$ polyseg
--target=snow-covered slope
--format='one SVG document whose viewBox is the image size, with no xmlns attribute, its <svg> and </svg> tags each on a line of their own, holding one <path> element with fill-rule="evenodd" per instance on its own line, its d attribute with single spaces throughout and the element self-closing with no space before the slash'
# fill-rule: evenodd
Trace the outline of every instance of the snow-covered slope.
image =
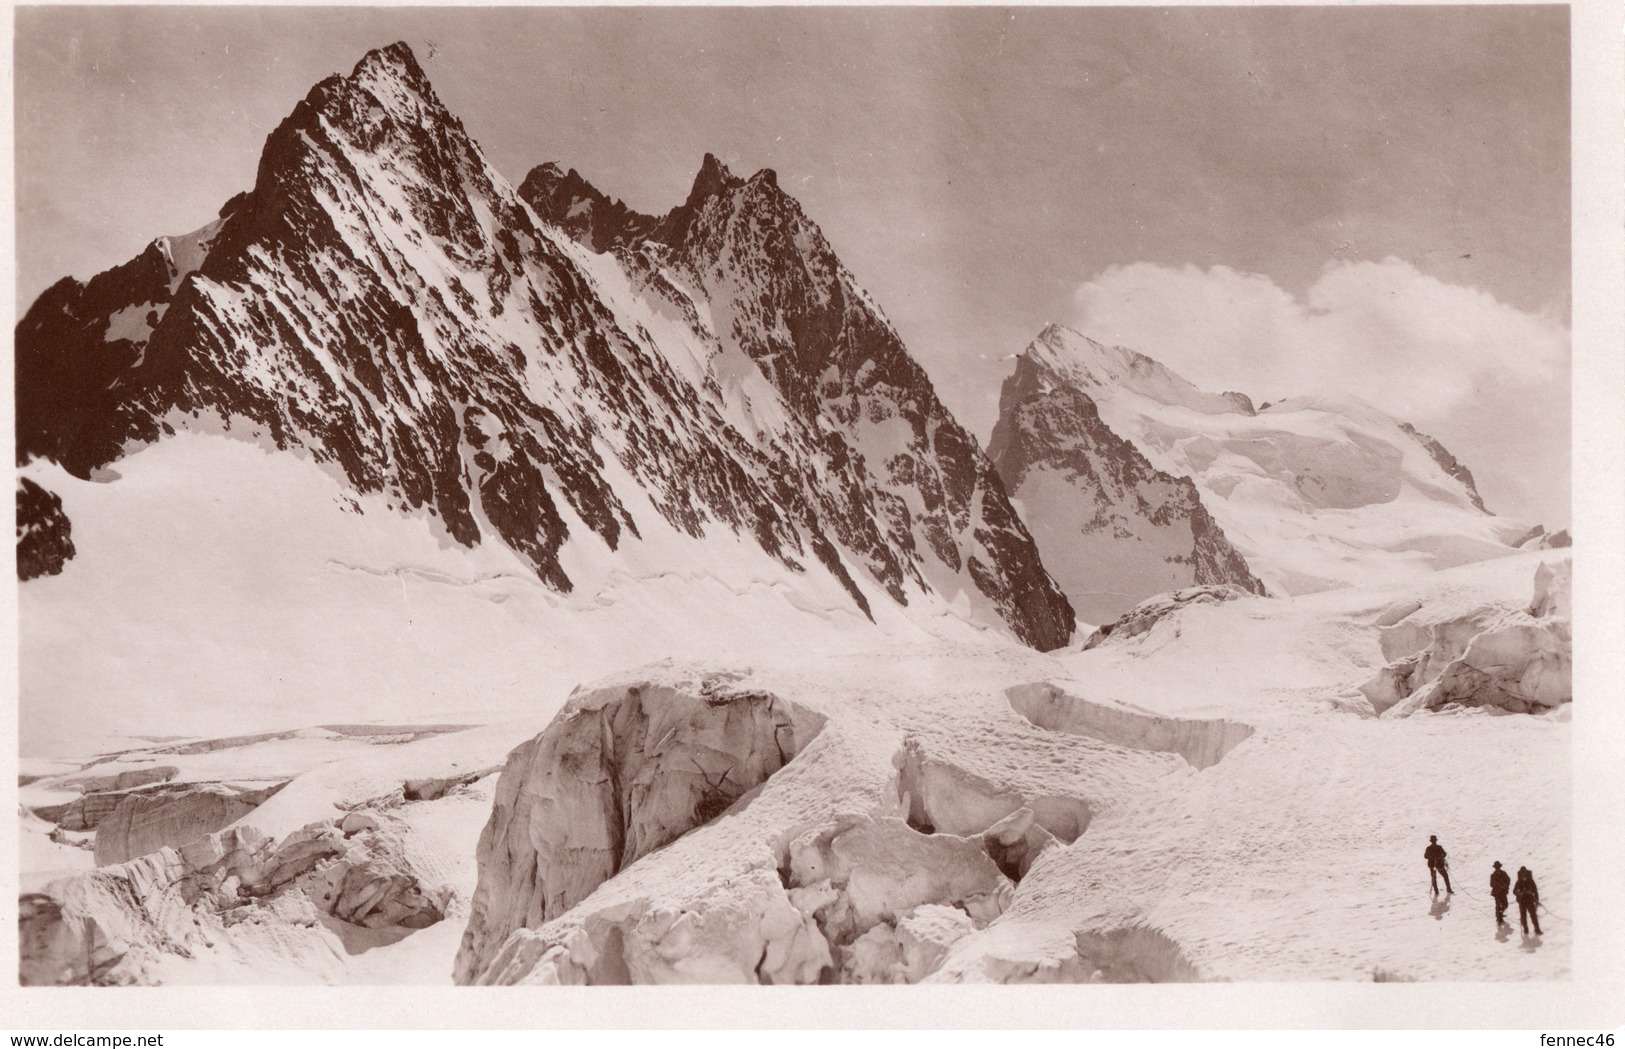
<svg viewBox="0 0 1625 1049">
<path fill-rule="evenodd" d="M 639 542 L 646 531 L 670 526 L 692 537 L 744 536 L 791 572 L 833 575 L 859 613 L 874 616 L 871 581 L 896 605 L 919 604 L 928 618 L 953 604 L 1039 648 L 1069 639 L 1074 619 L 977 446 L 942 408 L 921 371 L 768 172 L 745 186 L 709 162 L 682 214 L 686 241 L 722 251 L 700 281 L 590 253 L 528 208 L 441 104 L 405 44 L 370 52 L 349 76 L 322 81 L 267 140 L 253 190 L 228 202 L 218 222 L 186 238 L 161 239 L 136 261 L 82 285 L 64 280 L 33 306 L 18 330 L 19 456 L 53 459 L 81 478 L 117 459 L 127 447 L 222 419 L 243 432 L 336 466 L 356 493 L 382 493 L 390 506 L 420 514 L 465 548 L 497 537 L 558 594 L 580 586 L 568 563 Z M 806 243 L 841 281 L 838 301 L 825 285 L 752 321 L 773 343 L 744 337 L 743 320 L 784 286 L 775 242 Z"/>
<path fill-rule="evenodd" d="M 800 636 L 808 646 L 910 643 L 931 633 L 964 639 L 984 632 L 945 609 L 919 622 L 866 582 L 877 622 L 864 618 L 839 582 L 823 572 L 792 572 L 747 538 L 727 532 L 699 539 L 671 526 L 645 499 L 634 509 L 643 537 L 613 553 L 599 543 L 568 547 L 560 563 L 578 584 L 566 595 L 545 586 L 520 556 L 502 544 L 456 545 L 427 518 L 389 512 L 385 495 L 356 495 L 343 478 L 308 459 L 222 434 L 182 432 L 120 459 L 117 480 L 85 481 L 38 459 L 23 474 L 60 493 L 78 552 L 58 573 L 19 586 L 20 725 L 24 754 L 79 754 L 128 745 L 129 735 L 236 735 L 336 722 L 421 720 L 483 722 L 551 703 L 581 680 L 676 652 L 732 660 Z"/>
<path fill-rule="evenodd" d="M 771 621 L 775 604 L 741 600 L 736 648 L 695 635 L 700 660 L 621 670 L 568 696 L 563 670 L 638 661 L 705 617 L 667 593 L 652 594 L 686 620 L 653 642 L 620 633 L 617 649 L 581 657 L 591 630 L 526 643 L 522 628 L 626 630 L 613 605 L 552 616 L 552 593 L 523 573 L 460 584 L 433 576 L 435 546 L 426 534 L 412 573 L 339 572 L 317 580 L 334 605 L 312 605 L 311 638 L 353 616 L 405 616 L 393 645 L 359 649 L 365 678 L 309 698 L 310 723 L 260 735 L 135 741 L 66 767 L 37 762 L 26 786 L 24 966 L 29 982 L 447 981 L 502 983 L 1392 979 L 1563 979 L 1572 947 L 1567 704 L 1538 717 L 1458 705 L 1381 718 L 1364 688 L 1396 658 L 1455 638 L 1451 624 L 1495 630 L 1507 617 L 1564 615 L 1566 551 L 1523 552 L 1382 587 L 1336 589 L 1304 597 L 1165 602 L 1140 630 L 1119 629 L 1086 650 L 1042 654 L 981 631 L 949 643 L 915 632 L 876 645 L 877 629 L 850 614 Z M 388 675 L 386 654 L 411 665 L 414 622 L 440 630 L 464 616 L 472 684 L 517 699 L 504 711 L 454 709 Z M 1482 886 L 1491 859 L 1535 869 L 1549 910 L 1540 938 L 1495 927 Z M 384 565 L 414 552 L 382 548 L 397 517 L 335 510 L 327 546 L 372 545 Z M 87 874 L 86 820 L 106 821 L 129 847 L 164 848 Z M 1431 832 L 1450 848 L 1456 895 L 1430 898 L 1419 852 Z M 313 656 L 310 678 L 266 687 L 295 694 L 332 672 L 343 648 L 380 626 L 364 621 Z M 189 436 L 128 458 L 129 467 L 178 448 L 286 462 L 233 441 Z M 220 794 L 275 791 L 232 826 L 183 842 L 218 811 Z M 164 635 L 163 605 L 180 597 L 147 575 L 152 600 L 131 606 L 132 630 Z M 211 696 L 198 696 L 187 716 L 205 725 Z M 477 611 L 505 592 L 503 617 Z M 188 684 L 145 668 L 146 681 Z"/>
<path fill-rule="evenodd" d="M 1096 503 L 1107 518 L 1124 501 L 1121 484 L 1102 484 L 1085 471 L 1058 469 L 1077 443 L 1110 448 L 1107 435 L 1080 441 L 1076 433 L 1104 431 L 1127 442 L 1159 472 L 1194 483 L 1196 500 L 1187 491 L 1147 502 L 1138 516 L 1153 520 L 1176 511 L 1203 517 L 1187 505 L 1198 504 L 1222 531 L 1222 539 L 1272 593 L 1303 594 L 1334 587 L 1406 579 L 1418 573 L 1507 555 L 1526 527 L 1485 512 L 1467 470 L 1432 438 L 1354 398 L 1291 398 L 1256 409 L 1242 393 L 1205 393 L 1152 359 L 1120 347 L 1107 347 L 1059 325 L 1050 325 L 1018 358 L 994 455 L 1030 488 L 1012 487 L 1045 555 L 1059 577 L 1072 569 L 1077 589 L 1089 586 L 1089 563 L 1078 553 L 1074 570 L 1062 553 Z M 1071 417 L 1091 417 L 1084 402 L 1099 416 L 1092 428 L 1041 426 L 1057 402 L 1069 404 Z M 1147 543 L 1147 556 L 1185 554 L 1183 530 L 1178 542 Z M 1243 582 L 1209 568 L 1206 579 L 1193 572 L 1188 582 Z M 1136 514 L 1116 511 L 1138 529 Z M 1160 588 L 1147 582 L 1136 598 Z M 1073 549 L 1089 549 L 1088 533 Z"/>
</svg>

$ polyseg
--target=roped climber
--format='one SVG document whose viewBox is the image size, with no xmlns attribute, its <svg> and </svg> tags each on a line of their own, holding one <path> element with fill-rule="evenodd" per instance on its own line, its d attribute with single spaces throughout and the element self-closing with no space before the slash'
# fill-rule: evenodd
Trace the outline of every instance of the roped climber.
<svg viewBox="0 0 1625 1049">
<path fill-rule="evenodd" d="M 1512 890 L 1520 908 L 1520 922 L 1524 935 L 1528 936 L 1532 922 L 1535 936 L 1542 935 L 1537 913 L 1539 905 L 1538 890 L 1531 871 L 1526 867 L 1520 867 L 1517 873 L 1517 878 Z"/>
<path fill-rule="evenodd" d="M 1508 908 L 1508 894 L 1511 882 L 1510 876 L 1503 870 L 1500 861 L 1494 861 L 1489 883 L 1491 895 L 1495 903 L 1495 916 L 1497 924 L 1505 924 L 1505 915 Z"/>
<path fill-rule="evenodd" d="M 1429 870 L 1433 894 L 1438 895 L 1438 880 L 1441 874 L 1444 878 L 1446 894 L 1454 894 L 1450 884 L 1445 851 L 1443 847 L 1439 845 L 1436 835 L 1429 835 L 1430 845 L 1425 849 L 1424 854 Z"/>
</svg>

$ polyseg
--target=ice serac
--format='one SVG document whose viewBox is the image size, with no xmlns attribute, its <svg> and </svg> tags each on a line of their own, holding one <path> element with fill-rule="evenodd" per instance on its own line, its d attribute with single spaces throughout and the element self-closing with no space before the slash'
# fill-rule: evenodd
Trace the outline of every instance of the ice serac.
<svg viewBox="0 0 1625 1049">
<path fill-rule="evenodd" d="M 1048 567 L 1081 617 L 1094 623 L 1108 621 L 1150 595 L 1193 585 L 1231 583 L 1258 594 L 1265 590 L 1207 510 L 1193 482 L 1156 469 L 1138 449 L 1107 426 L 1088 391 L 1070 378 L 1062 355 L 1071 351 L 1061 330 L 1052 326 L 1017 361 L 1001 392 L 1000 411 L 988 452 L 1007 490 L 1019 506 Z M 1179 389 L 1146 358 L 1123 356 L 1121 374 L 1107 371 L 1102 382 L 1120 382 L 1138 375 L 1159 379 L 1159 388 Z M 1242 406 L 1225 395 L 1210 402 L 1188 397 L 1205 409 L 1234 410 Z"/>
<path fill-rule="evenodd" d="M 1250 725 L 1224 719 L 1195 719 L 1160 716 L 1126 703 L 1090 700 L 1049 682 L 1011 687 L 1006 693 L 1013 708 L 1039 727 L 1088 735 L 1115 744 L 1178 754 L 1198 770 L 1212 767 L 1255 732 Z"/>
<path fill-rule="evenodd" d="M 1498 712 L 1544 714 L 1573 702 L 1571 587 L 1572 562 L 1566 559 L 1539 563 L 1535 573 L 1532 599 L 1527 607 L 1514 609 L 1484 606 L 1466 615 L 1441 616 L 1422 606 L 1383 629 L 1382 650 L 1392 661 L 1360 688 L 1376 713 L 1393 719 L 1451 706 L 1489 708 Z"/>
<path fill-rule="evenodd" d="M 96 822 L 94 848 L 97 866 L 117 864 L 168 847 L 180 847 L 234 823 L 276 792 L 280 785 L 258 788 L 245 788 L 219 783 L 166 786 L 127 792 L 112 811 Z"/>
<path fill-rule="evenodd" d="M 26 985 L 153 984 L 169 958 L 186 958 L 263 936 L 278 951 L 291 951 L 302 939 L 330 954 L 323 928 L 418 930 L 442 919 L 446 901 L 441 894 L 426 891 L 393 840 L 377 833 L 345 834 L 334 821 L 312 823 L 277 841 L 252 828 L 234 827 L 55 883 L 21 901 L 21 982 Z"/>
<path fill-rule="evenodd" d="M 999 429 L 990 447 L 1053 572 L 1089 583 L 1091 571 L 1110 579 L 1110 569 L 1084 551 L 1116 535 L 1125 572 L 1155 568 L 1158 555 L 1193 559 L 1178 584 L 1230 582 L 1258 591 L 1248 578 L 1275 594 L 1297 595 L 1371 583 L 1401 583 L 1420 570 L 1448 568 L 1509 555 L 1525 527 L 1485 512 L 1469 471 L 1436 440 L 1353 397 L 1295 396 L 1257 407 L 1243 394 L 1206 392 L 1155 360 L 1123 347 L 1109 347 L 1060 325 L 1051 325 L 1024 351 L 1006 388 Z M 1138 470 L 1109 468 L 1135 458 L 1115 449 L 1103 433 L 1123 440 L 1148 465 Z M 1149 473 L 1179 479 L 1174 490 L 1140 480 Z M 1188 513 L 1195 551 L 1186 542 L 1183 515 Z"/>
<path fill-rule="evenodd" d="M 744 180 L 708 153 L 685 202 L 663 217 L 637 216 L 553 163 L 532 170 L 521 191 L 536 213 L 623 266 L 652 312 L 681 318 L 704 358 L 689 361 L 700 386 L 775 461 L 778 483 L 812 484 L 815 509 L 833 540 L 898 602 L 916 590 L 971 594 L 1006 622 L 1021 640 L 1045 651 L 1065 643 L 1073 628 L 1073 611 L 1044 567 L 996 472 L 971 436 L 951 416 L 889 322 L 838 259 L 821 231 L 767 169 Z"/>
<path fill-rule="evenodd" d="M 871 595 L 934 606 L 970 595 L 970 615 L 1044 649 L 1065 643 L 1072 617 L 976 444 L 947 414 L 891 329 L 769 173 L 741 181 L 710 160 L 688 202 L 660 220 L 639 216 L 557 167 L 531 173 L 527 206 L 443 105 L 405 44 L 392 44 L 316 85 L 266 140 L 252 190 L 229 201 L 218 220 L 185 237 L 161 238 L 136 259 L 83 285 L 66 279 L 41 297 L 17 328 L 19 456 L 50 458 L 80 477 L 177 429 L 225 429 L 314 459 L 341 474 L 356 494 L 380 493 L 393 509 L 425 516 L 458 545 L 500 540 L 556 592 L 573 591 L 571 552 L 596 561 L 651 531 L 751 543 L 792 572 L 827 571 L 872 618 Z M 564 233 L 595 249 L 643 238 L 644 254 L 593 255 Z"/>
<path fill-rule="evenodd" d="M 737 687 L 728 674 L 716 674 L 689 690 L 654 681 L 586 692 L 570 701 L 547 731 L 512 752 L 499 782 L 492 813 L 479 842 L 480 878 L 455 968 L 458 982 L 473 982 L 488 968 L 506 939 L 517 930 L 538 928 L 577 905 L 604 882 L 643 857 L 722 814 L 794 757 L 818 731 L 823 718 L 767 693 Z"/>
</svg>

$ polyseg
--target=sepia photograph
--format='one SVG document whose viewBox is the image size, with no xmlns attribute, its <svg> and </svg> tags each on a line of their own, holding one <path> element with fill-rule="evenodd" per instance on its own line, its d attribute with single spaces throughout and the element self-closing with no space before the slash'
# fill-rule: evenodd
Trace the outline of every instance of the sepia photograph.
<svg viewBox="0 0 1625 1049">
<path fill-rule="evenodd" d="M 770 1027 L 785 985 L 953 985 L 981 1023 L 1161 1025 L 1177 1014 L 1106 1012 L 1122 984 L 1161 984 L 1170 1011 L 1203 984 L 1231 1005 L 1285 983 L 1245 1025 L 1361 1026 L 1357 993 L 1420 1009 L 1422 987 L 1461 986 L 1448 1025 L 1508 1027 L 1520 992 L 1599 1018 L 1620 982 L 1618 867 L 1604 885 L 1582 868 L 1619 850 L 1617 680 L 1574 648 L 1616 651 L 1617 630 L 1588 611 L 1617 601 L 1618 519 L 1576 508 L 1622 491 L 1614 432 L 1576 444 L 1580 397 L 1619 402 L 1583 369 L 1619 341 L 1576 337 L 1582 169 L 1576 88 L 1583 7 L 1559 4 L 1390 6 L 325 7 L 52 5 L 11 7 L 16 545 L 14 726 L 17 1003 L 42 1024 L 47 992 L 139 1016 L 173 988 L 229 988 L 206 1027 L 337 1026 L 309 1000 L 286 1015 L 269 988 L 393 989 L 469 1026 L 508 1024 L 468 987 L 528 988 L 499 1001 L 536 1022 L 617 1025 L 574 988 L 747 984 L 725 1000 Z M 865 1025 L 954 1024 L 956 998 L 864 997 Z M 1026 984 L 1077 985 L 1053 1014 L 992 1018 Z M 429 1026 L 365 999 L 364 1026 Z M 708 1024 L 696 1005 L 640 1022 Z"/>
</svg>

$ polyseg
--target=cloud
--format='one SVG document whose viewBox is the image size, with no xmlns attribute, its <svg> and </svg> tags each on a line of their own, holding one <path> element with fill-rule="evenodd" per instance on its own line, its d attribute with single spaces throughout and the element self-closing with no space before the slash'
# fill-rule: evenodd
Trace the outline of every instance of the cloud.
<svg viewBox="0 0 1625 1049">
<path fill-rule="evenodd" d="M 1570 331 L 1555 317 L 1518 310 L 1475 288 L 1447 284 L 1392 256 L 1380 262 L 1330 263 L 1301 299 L 1262 276 L 1220 266 L 1175 268 L 1143 263 L 1113 266 L 1075 291 L 1079 329 L 1099 340 L 1131 347 L 1162 361 L 1205 389 L 1240 390 L 1260 401 L 1316 392 L 1353 394 L 1441 439 L 1473 472 L 1491 510 L 1556 527 L 1569 522 Z"/>
</svg>

